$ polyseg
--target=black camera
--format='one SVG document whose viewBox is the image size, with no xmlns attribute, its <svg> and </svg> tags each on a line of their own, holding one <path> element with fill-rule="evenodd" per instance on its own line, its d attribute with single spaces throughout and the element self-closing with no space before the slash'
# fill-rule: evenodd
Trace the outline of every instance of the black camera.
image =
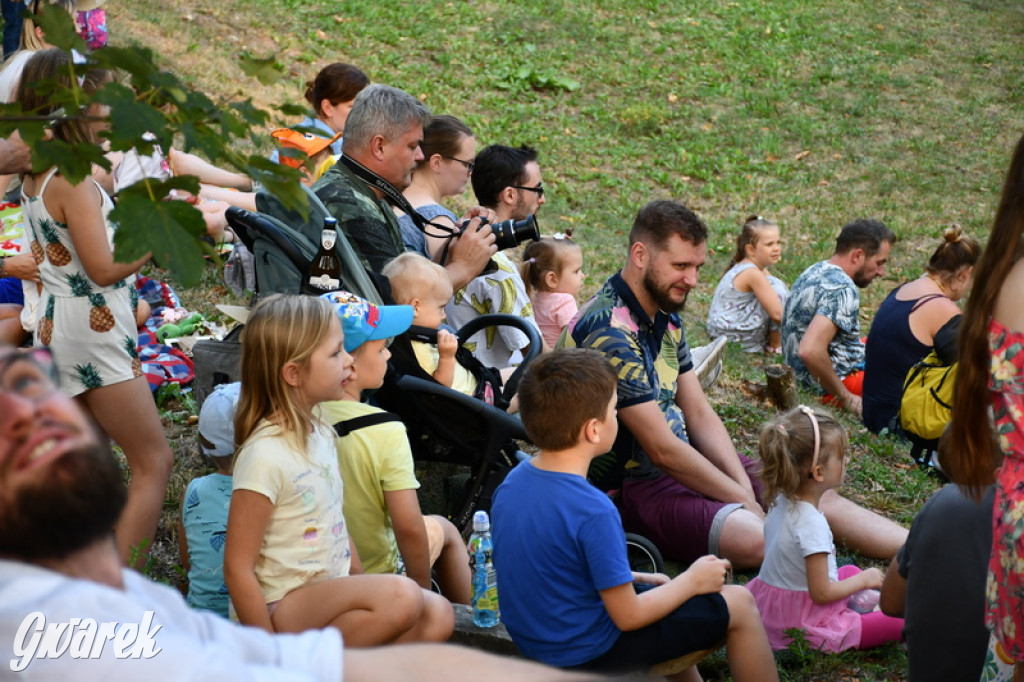
<svg viewBox="0 0 1024 682">
<path fill-rule="evenodd" d="M 540 240 L 539 226 L 535 215 L 530 215 L 519 221 L 513 219 L 492 223 L 482 222 L 477 229 L 482 229 L 483 225 L 489 224 L 495 237 L 495 243 L 499 251 L 516 247 L 527 240 Z M 463 232 L 471 221 L 466 220 L 460 226 Z"/>
</svg>

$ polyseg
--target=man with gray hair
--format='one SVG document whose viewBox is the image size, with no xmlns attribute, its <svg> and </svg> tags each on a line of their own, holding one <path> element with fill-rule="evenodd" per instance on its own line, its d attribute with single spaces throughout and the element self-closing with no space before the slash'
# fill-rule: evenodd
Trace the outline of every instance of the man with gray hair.
<svg viewBox="0 0 1024 682">
<path fill-rule="evenodd" d="M 357 95 L 346 123 L 342 158 L 313 185 L 312 189 L 334 217 L 367 268 L 379 273 L 387 262 L 405 250 L 398 221 L 391 207 L 407 205 L 400 194 L 410 183 L 413 169 L 423 157 L 420 147 L 424 128 L 430 121 L 431 113 L 420 101 L 400 89 L 373 83 Z M 496 249 L 491 231 L 471 226 L 453 243 L 447 268 L 457 288 L 461 288 L 480 272 Z M 469 218 L 486 212 L 474 209 Z"/>
</svg>

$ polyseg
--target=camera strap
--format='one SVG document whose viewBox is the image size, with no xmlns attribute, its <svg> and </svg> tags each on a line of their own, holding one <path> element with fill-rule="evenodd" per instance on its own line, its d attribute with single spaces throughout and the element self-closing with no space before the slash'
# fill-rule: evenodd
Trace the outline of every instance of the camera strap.
<svg viewBox="0 0 1024 682">
<path fill-rule="evenodd" d="M 408 215 L 419 230 L 427 234 L 426 226 L 428 225 L 442 232 L 442 235 L 429 235 L 434 237 L 449 236 L 455 236 L 458 231 L 448 226 L 431 222 L 418 213 L 411 205 L 401 192 L 385 179 L 364 166 L 347 155 L 342 154 L 340 161 L 362 181 L 369 186 L 383 193 L 389 202 Z"/>
</svg>

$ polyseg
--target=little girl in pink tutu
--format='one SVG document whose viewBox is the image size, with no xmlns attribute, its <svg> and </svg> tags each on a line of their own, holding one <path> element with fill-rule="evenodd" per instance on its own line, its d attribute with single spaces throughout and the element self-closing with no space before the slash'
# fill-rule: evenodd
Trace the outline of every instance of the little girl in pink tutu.
<svg viewBox="0 0 1024 682">
<path fill-rule="evenodd" d="M 785 631 L 792 628 L 803 630 L 808 644 L 823 651 L 837 652 L 852 648 L 865 649 L 900 639 L 904 621 L 875 611 L 860 614 L 865 597 L 877 604 L 877 591 L 882 585 L 883 573 L 875 567 L 863 571 L 852 565 L 837 570 L 832 532 L 818 505 L 823 494 L 838 487 L 844 479 L 847 444 L 846 430 L 829 413 L 801 405 L 777 417 L 763 429 L 760 439 L 760 452 L 764 467 L 765 499 L 775 499 L 765 519 L 765 557 L 759 575 L 747 585 L 755 597 L 772 649 L 785 649 L 791 640 Z M 851 608 L 850 603 L 858 604 L 858 611 Z"/>
</svg>

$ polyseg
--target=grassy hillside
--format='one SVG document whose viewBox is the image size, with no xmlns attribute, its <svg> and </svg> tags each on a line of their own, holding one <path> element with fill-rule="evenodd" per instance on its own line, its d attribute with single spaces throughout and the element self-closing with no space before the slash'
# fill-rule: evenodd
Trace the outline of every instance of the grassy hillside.
<svg viewBox="0 0 1024 682">
<path fill-rule="evenodd" d="M 944 227 L 955 221 L 984 239 L 1012 145 L 1022 131 L 1019 106 L 1024 85 L 1018 38 L 1024 31 L 1024 7 L 1011 0 L 917 0 L 864 3 L 814 0 L 652 2 L 648 0 L 448 2 L 225 0 L 208 7 L 175 0 L 123 0 L 109 8 L 112 40 L 150 44 L 168 66 L 224 100 L 253 97 L 260 106 L 301 101 L 304 82 L 330 61 L 357 63 L 375 81 L 398 86 L 422 98 L 435 112 L 457 114 L 475 130 L 480 145 L 529 143 L 539 149 L 549 199 L 539 218 L 546 233 L 572 225 L 584 247 L 588 294 L 619 266 L 624 254 L 624 236 L 638 207 L 652 198 L 678 198 L 696 209 L 711 226 L 712 257 L 686 314 L 691 339 L 704 339 L 703 320 L 717 278 L 728 260 L 737 229 L 745 216 L 755 212 L 779 220 L 787 249 L 775 273 L 790 283 L 806 266 L 829 255 L 835 234 L 845 221 L 862 215 L 884 219 L 899 235 L 888 277 L 863 292 L 865 329 L 884 294 L 898 282 L 917 276 Z M 874 438 L 849 419 L 855 452 L 844 492 L 906 524 L 936 483 L 908 465 L 904 449 Z M 763 382 L 760 360 L 729 349 L 725 377 L 710 394 L 742 452 L 752 452 L 758 429 L 771 410 L 752 397 L 751 383 Z M 828 657 L 797 650 L 780 658 L 787 679 L 905 679 L 903 653 L 892 646 L 879 652 Z M 276 57 L 285 75 L 274 86 L 261 86 L 242 74 L 236 59 L 242 53 Z M 191 306 L 206 307 L 224 294 L 211 276 L 209 288 L 183 293 Z M 727 679 L 719 660 L 704 676 Z"/>
</svg>

